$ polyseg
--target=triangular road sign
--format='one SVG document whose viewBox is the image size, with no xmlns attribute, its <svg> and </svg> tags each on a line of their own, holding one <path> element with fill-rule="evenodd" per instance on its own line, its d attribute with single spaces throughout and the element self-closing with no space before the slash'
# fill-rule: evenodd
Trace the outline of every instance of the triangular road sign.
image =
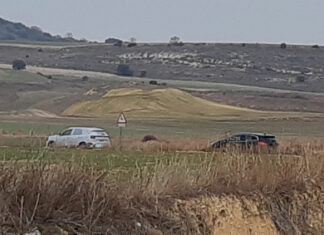
<svg viewBox="0 0 324 235">
<path fill-rule="evenodd" d="M 127 120 L 124 114 L 122 112 L 119 116 L 118 121 L 117 119 L 117 124 L 124 124 L 124 126 L 127 122 Z"/>
</svg>

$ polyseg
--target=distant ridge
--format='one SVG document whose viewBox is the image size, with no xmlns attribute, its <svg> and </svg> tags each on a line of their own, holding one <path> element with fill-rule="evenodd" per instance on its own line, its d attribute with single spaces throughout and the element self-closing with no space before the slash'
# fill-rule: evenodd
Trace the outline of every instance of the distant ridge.
<svg viewBox="0 0 324 235">
<path fill-rule="evenodd" d="M 78 41 L 72 38 L 63 38 L 59 36 L 52 36 L 51 34 L 44 32 L 39 28 L 37 27 L 28 27 L 21 23 L 16 23 L 8 21 L 4 19 L 0 18 L 0 40 L 11 40 L 22 41 L 26 40 L 31 41 L 48 41 L 53 42 Z"/>
</svg>

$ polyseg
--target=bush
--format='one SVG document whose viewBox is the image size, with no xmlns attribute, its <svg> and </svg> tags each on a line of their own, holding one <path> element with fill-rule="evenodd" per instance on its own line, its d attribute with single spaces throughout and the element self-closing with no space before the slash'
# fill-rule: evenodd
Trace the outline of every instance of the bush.
<svg viewBox="0 0 324 235">
<path fill-rule="evenodd" d="M 140 77 L 146 77 L 147 73 L 146 71 L 141 71 L 140 73 Z"/>
<path fill-rule="evenodd" d="M 26 68 L 26 63 L 22 60 L 14 60 L 12 64 L 12 68 L 15 70 L 22 70 Z"/>
<path fill-rule="evenodd" d="M 82 79 L 82 81 L 88 81 L 89 79 L 89 77 L 88 76 L 84 76 L 80 79 Z"/>
<path fill-rule="evenodd" d="M 318 49 L 319 47 L 319 45 L 313 45 L 312 48 Z"/>
<path fill-rule="evenodd" d="M 287 48 L 287 44 L 286 43 L 282 43 L 280 46 L 281 49 L 286 49 Z"/>
<path fill-rule="evenodd" d="M 132 43 L 128 43 L 127 47 L 134 47 L 138 45 L 134 42 L 130 42 Z"/>
<path fill-rule="evenodd" d="M 143 137 L 142 142 L 154 141 L 158 139 L 154 136 L 152 135 L 147 135 Z"/>
<path fill-rule="evenodd" d="M 125 76 L 133 76 L 133 72 L 128 65 L 122 64 L 120 65 L 118 65 L 116 74 L 118 75 Z"/>
<path fill-rule="evenodd" d="M 174 36 L 170 38 L 169 45 L 182 46 L 184 45 L 184 43 L 180 41 L 180 38 L 176 36 Z"/>
<path fill-rule="evenodd" d="M 148 82 L 150 83 L 148 84 L 153 85 L 158 85 L 158 82 L 154 80 L 152 80 Z"/>
<path fill-rule="evenodd" d="M 296 79 L 297 82 L 305 82 L 305 77 L 303 76 L 298 76 Z"/>
</svg>

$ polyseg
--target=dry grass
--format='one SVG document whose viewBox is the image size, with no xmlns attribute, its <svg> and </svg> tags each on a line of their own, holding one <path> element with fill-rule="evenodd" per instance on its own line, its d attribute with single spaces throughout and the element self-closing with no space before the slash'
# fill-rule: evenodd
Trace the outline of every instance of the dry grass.
<svg viewBox="0 0 324 235">
<path fill-rule="evenodd" d="M 63 115 L 104 118 L 110 118 L 115 117 L 121 112 L 125 112 L 129 118 L 133 120 L 140 119 L 140 120 L 147 119 L 161 120 L 165 119 L 188 120 L 199 120 L 203 119 L 214 120 L 255 120 L 279 118 L 277 119 L 290 118 L 318 117 L 319 115 L 309 113 L 277 112 L 267 112 L 227 105 L 210 101 L 190 95 L 190 94 L 180 90 L 172 88 L 162 89 L 146 90 L 130 88 L 110 90 L 107 94 L 96 100 L 86 101 L 74 104 L 64 111 Z"/>
<path fill-rule="evenodd" d="M 244 153 L 234 150 L 223 152 L 206 153 L 205 158 L 198 162 L 192 159 L 175 157 L 166 162 L 156 162 L 154 166 L 138 166 L 131 176 L 123 173 L 116 174 L 109 171 L 100 171 L 80 169 L 72 164 L 68 165 L 41 163 L 28 164 L 19 162 L 1 165 L 0 174 L 0 227 L 2 233 L 13 232 L 25 232 L 37 227 L 45 234 L 56 233 L 64 231 L 79 234 L 91 233 L 126 234 L 148 234 L 153 231 L 161 231 L 165 233 L 186 233 L 190 222 L 179 221 L 177 214 L 186 213 L 182 211 L 174 212 L 174 203 L 178 200 L 188 200 L 195 198 L 210 196 L 224 197 L 229 194 L 239 198 L 250 198 L 261 203 L 263 208 L 258 208 L 271 216 L 279 231 L 291 231 L 284 226 L 290 223 L 301 231 L 323 232 L 319 227 L 312 227 L 299 216 L 310 216 L 311 211 L 303 211 L 304 206 L 312 196 L 302 199 L 300 204 L 293 206 L 284 202 L 292 201 L 296 194 L 301 195 L 314 192 L 319 190 L 321 196 L 324 179 L 324 146 L 321 142 L 303 145 L 294 144 L 283 146 L 282 150 L 294 148 L 293 154 L 300 157 L 288 157 L 280 152 L 275 155 L 268 155 L 256 153 Z M 279 215 L 286 214 L 283 222 Z"/>
</svg>

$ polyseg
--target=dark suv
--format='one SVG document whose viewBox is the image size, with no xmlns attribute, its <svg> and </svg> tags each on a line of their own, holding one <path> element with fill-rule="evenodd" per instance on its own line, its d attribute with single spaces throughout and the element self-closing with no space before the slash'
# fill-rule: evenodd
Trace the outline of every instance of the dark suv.
<svg viewBox="0 0 324 235">
<path fill-rule="evenodd" d="M 213 142 L 211 145 L 212 148 L 220 148 L 230 146 L 251 147 L 255 146 L 266 147 L 277 147 L 278 145 L 277 140 L 276 142 L 275 136 L 264 133 L 249 133 L 245 132 L 247 133 L 239 133 L 232 136 L 232 137 Z"/>
</svg>

